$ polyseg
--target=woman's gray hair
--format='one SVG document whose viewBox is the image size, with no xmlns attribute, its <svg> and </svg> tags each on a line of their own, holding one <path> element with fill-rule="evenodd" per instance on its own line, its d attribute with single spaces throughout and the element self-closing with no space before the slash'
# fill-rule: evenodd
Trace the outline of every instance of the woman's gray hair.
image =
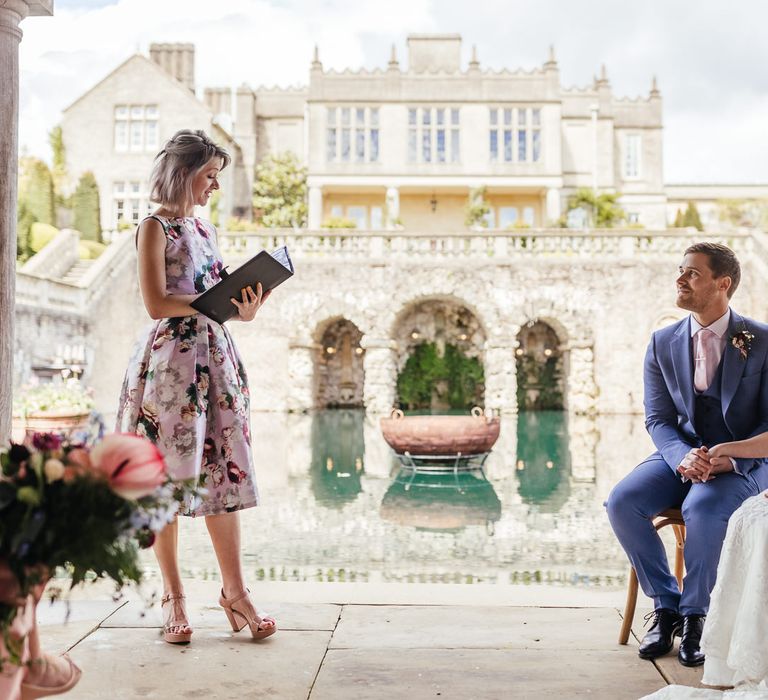
<svg viewBox="0 0 768 700">
<path fill-rule="evenodd" d="M 156 156 L 150 180 L 151 200 L 166 207 L 175 208 L 181 205 L 185 207 L 192 203 L 193 195 L 191 189 L 191 182 L 200 170 L 214 158 L 220 158 L 222 162 L 221 170 L 232 161 L 227 151 L 213 142 L 204 131 L 183 129 L 177 132 Z"/>
</svg>

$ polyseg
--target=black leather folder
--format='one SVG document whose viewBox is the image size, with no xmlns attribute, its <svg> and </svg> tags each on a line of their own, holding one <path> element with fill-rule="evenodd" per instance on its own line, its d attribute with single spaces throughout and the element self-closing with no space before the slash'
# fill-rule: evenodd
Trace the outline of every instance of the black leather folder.
<svg viewBox="0 0 768 700">
<path fill-rule="evenodd" d="M 271 254 L 266 251 L 262 251 L 229 274 L 225 269 L 220 272 L 222 279 L 192 302 L 191 306 L 214 321 L 222 324 L 238 313 L 237 307 L 232 303 L 231 298 L 242 300 L 241 290 L 249 286 L 256 292 L 257 283 L 261 282 L 263 293 L 272 290 L 294 274 L 293 264 L 288 254 L 287 248 L 283 246 Z"/>
</svg>

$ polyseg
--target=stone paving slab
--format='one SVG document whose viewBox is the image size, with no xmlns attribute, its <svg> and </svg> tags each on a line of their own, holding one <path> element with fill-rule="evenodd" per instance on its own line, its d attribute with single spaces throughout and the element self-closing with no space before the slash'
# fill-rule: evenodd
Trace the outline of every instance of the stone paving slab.
<svg viewBox="0 0 768 700">
<path fill-rule="evenodd" d="M 654 660 L 654 663 L 663 677 L 671 684 L 675 684 L 706 688 L 701 683 L 703 672 L 703 666 L 695 668 L 686 667 L 680 664 L 677 658 L 677 653 L 679 640 L 677 640 L 673 651 L 668 655 Z"/>
<path fill-rule="evenodd" d="M 392 698 L 455 700 L 540 700 L 550 698 L 558 700 L 587 697 L 597 700 L 635 700 L 664 686 L 664 682 L 652 664 L 642 662 L 632 649 L 622 648 L 609 651 L 585 651 L 574 649 L 567 655 L 562 650 L 480 649 L 417 649 L 368 647 L 364 649 L 333 649 L 328 652 L 311 695 L 311 700 L 382 700 Z"/>
<path fill-rule="evenodd" d="M 322 630 L 331 631 L 335 629 L 342 607 L 338 605 L 311 605 L 264 602 L 258 604 L 258 609 L 275 617 L 281 630 Z M 142 628 L 162 626 L 162 615 L 159 602 L 148 609 L 142 601 L 131 600 L 103 623 L 102 628 L 125 627 Z M 187 599 L 191 625 L 196 628 L 219 628 L 225 630 L 230 629 L 223 609 L 216 604 L 203 604 L 197 599 L 190 597 Z"/>
<path fill-rule="evenodd" d="M 79 700 L 134 700 L 140 698 L 259 698 L 278 698 L 282 700 L 306 700 L 328 644 L 331 632 L 317 631 L 283 632 L 255 643 L 245 632 L 234 636 L 228 632 L 200 629 L 194 634 L 194 643 L 187 646 L 165 644 L 157 632 L 142 629 L 111 628 L 96 630 L 70 652 L 72 658 L 83 670 L 83 678 L 70 696 Z"/>
<path fill-rule="evenodd" d="M 84 621 L 93 621 L 98 623 L 106 619 L 126 604 L 125 600 L 115 602 L 111 600 L 72 600 L 68 602 L 64 600 L 58 600 L 52 603 L 44 599 L 38 604 L 36 613 L 39 625 L 53 625 Z"/>
<path fill-rule="evenodd" d="M 573 649 L 604 651 L 619 646 L 616 642 L 621 619 L 614 609 L 547 608 L 430 606 L 345 606 L 338 626 L 331 642 L 331 648 L 389 648 L 412 649 L 424 648 Z M 632 653 L 636 655 L 636 644 Z"/>
</svg>

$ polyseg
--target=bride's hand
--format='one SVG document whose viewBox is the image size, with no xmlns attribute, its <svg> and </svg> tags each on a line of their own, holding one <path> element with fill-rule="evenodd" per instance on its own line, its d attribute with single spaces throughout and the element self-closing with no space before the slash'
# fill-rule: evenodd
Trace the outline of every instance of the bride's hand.
<svg viewBox="0 0 768 700">
<path fill-rule="evenodd" d="M 708 455 L 710 459 L 723 457 L 727 454 L 724 448 L 726 444 L 722 443 L 712 447 L 708 449 Z"/>
</svg>

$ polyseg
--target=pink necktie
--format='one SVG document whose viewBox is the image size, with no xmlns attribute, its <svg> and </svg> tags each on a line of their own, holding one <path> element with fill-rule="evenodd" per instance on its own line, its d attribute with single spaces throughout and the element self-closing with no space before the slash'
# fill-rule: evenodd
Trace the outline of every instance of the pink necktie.
<svg viewBox="0 0 768 700">
<path fill-rule="evenodd" d="M 700 392 L 704 392 L 710 386 L 717 368 L 717 354 L 714 347 L 714 344 L 717 338 L 713 331 L 703 328 L 696 332 L 696 351 L 695 360 L 694 383 L 695 389 Z"/>
</svg>

